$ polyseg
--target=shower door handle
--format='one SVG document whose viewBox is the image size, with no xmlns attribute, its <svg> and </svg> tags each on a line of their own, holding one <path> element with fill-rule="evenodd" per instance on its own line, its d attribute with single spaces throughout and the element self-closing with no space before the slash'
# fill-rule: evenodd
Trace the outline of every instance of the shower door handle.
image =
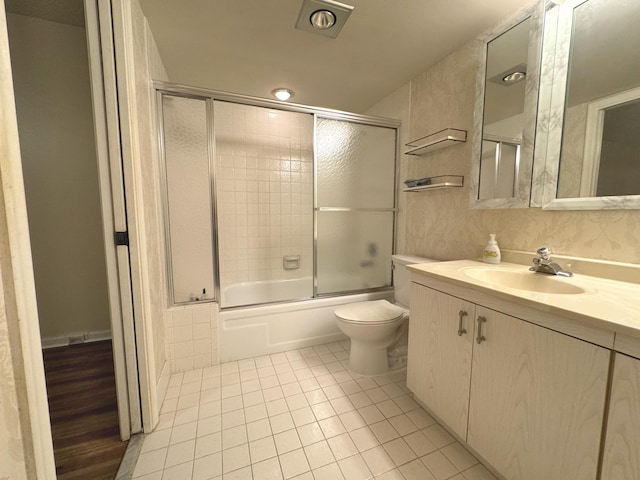
<svg viewBox="0 0 640 480">
<path fill-rule="evenodd" d="M 458 336 L 462 336 L 462 335 L 467 333 L 467 331 L 463 326 L 463 322 L 465 317 L 468 316 L 468 312 L 461 310 L 460 310 L 458 314 L 459 316 L 459 321 L 458 330 L 457 332 Z"/>
</svg>

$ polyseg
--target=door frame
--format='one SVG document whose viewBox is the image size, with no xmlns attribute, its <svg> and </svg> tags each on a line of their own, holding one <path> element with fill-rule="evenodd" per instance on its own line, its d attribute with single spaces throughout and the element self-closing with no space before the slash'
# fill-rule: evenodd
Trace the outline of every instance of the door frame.
<svg viewBox="0 0 640 480">
<path fill-rule="evenodd" d="M 9 329 L 9 343 L 20 347 L 20 351 L 13 354 L 21 361 L 13 364 L 16 379 L 15 390 L 20 398 L 26 396 L 28 423 L 21 416 L 20 427 L 24 454 L 22 459 L 27 473 L 33 468 L 38 479 L 56 478 L 54 456 L 39 325 L 30 238 L 27 215 L 13 83 L 4 0 L 0 0 L 0 117 L 3 127 L 0 131 L 0 194 L 3 202 L 9 258 L 3 259 L 2 264 L 10 267 L 6 275 L 12 281 L 13 290 L 3 291 L 11 305 L 11 309 L 7 308 L 7 321 L 17 326 L 17 331 Z"/>
<path fill-rule="evenodd" d="M 8 332 L 10 344 L 20 347 L 15 354 L 19 361 L 13 366 L 17 382 L 14 388 L 18 396 L 26 399 L 25 418 L 20 421 L 23 449 L 22 461 L 26 470 L 35 473 L 36 478 L 56 478 L 56 474 L 43 360 L 23 177 L 4 0 L 0 0 L 0 114 L 4 126 L 0 134 L 0 188 L 6 221 L 6 239 L 9 256 L 3 261 L 12 289 L 7 290 L 7 320 L 17 328 Z M 141 305 L 141 297 L 136 295 L 136 285 L 140 289 L 140 276 L 128 271 L 129 253 L 116 252 L 113 227 L 118 228 L 115 211 L 125 207 L 113 204 L 111 168 L 122 169 L 122 164 L 112 161 L 116 156 L 120 163 L 121 142 L 118 120 L 109 115 L 109 109 L 118 109 L 115 68 L 115 61 L 104 53 L 114 49 L 110 2 L 86 0 L 88 45 L 92 90 L 102 82 L 102 97 L 98 88 L 93 93 L 97 150 L 99 165 L 101 200 L 104 218 L 104 230 L 109 282 L 109 298 L 112 316 L 112 332 L 114 339 L 114 363 L 121 379 L 124 364 L 126 369 L 126 390 L 120 381 L 118 396 L 118 407 L 126 403 L 125 418 L 121 414 L 120 425 L 123 439 L 142 429 L 142 418 L 147 426 L 152 427 L 151 409 L 140 402 L 140 395 L 132 393 L 137 390 L 148 397 L 152 386 L 147 382 L 140 382 L 138 371 L 134 366 L 137 355 L 146 346 L 144 327 L 134 332 L 131 318 L 131 346 L 124 341 L 126 330 L 117 322 L 124 314 L 133 312 L 132 304 Z M 94 68 L 103 62 L 110 67 L 99 71 Z M 129 300 L 119 306 L 120 299 Z M 143 322 L 141 314 L 136 321 Z M 118 270 L 121 275 L 112 276 Z M 120 355 L 124 349 L 125 359 Z"/>
<path fill-rule="evenodd" d="M 640 87 L 636 87 L 631 89 L 594 100 L 587 105 L 587 112 L 585 132 L 585 140 L 583 158 L 583 165 L 580 186 L 580 197 L 593 197 L 597 196 L 597 192 L 604 128 L 605 113 L 607 109 L 640 99 Z"/>
</svg>

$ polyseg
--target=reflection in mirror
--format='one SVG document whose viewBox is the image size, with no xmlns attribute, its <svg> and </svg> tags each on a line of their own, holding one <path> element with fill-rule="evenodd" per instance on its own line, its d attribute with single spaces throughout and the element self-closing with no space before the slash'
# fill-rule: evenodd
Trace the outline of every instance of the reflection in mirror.
<svg viewBox="0 0 640 480">
<path fill-rule="evenodd" d="M 516 178 L 519 164 L 520 148 L 520 139 L 499 139 L 500 137 L 491 137 L 485 136 L 482 143 L 480 179 L 480 199 L 513 197 Z"/>
<path fill-rule="evenodd" d="M 620 105 L 616 105 L 603 111 L 602 132 L 597 138 L 601 138 L 600 147 L 600 161 L 598 167 L 593 176 L 596 187 L 592 193 L 597 196 L 626 195 L 640 195 L 640 137 L 638 133 L 640 125 L 640 99 Z"/>
<path fill-rule="evenodd" d="M 550 117 L 563 120 L 557 127 L 549 123 L 549 143 L 546 170 L 549 176 L 556 181 L 545 187 L 545 208 L 580 209 L 619 208 L 637 208 L 640 203 L 640 134 L 640 64 L 637 51 L 640 46 L 640 2 L 634 0 L 616 1 L 615 6 L 608 0 L 575 0 L 554 8 L 549 14 L 557 17 L 558 40 L 555 51 L 555 68 L 551 93 L 552 104 Z"/>
<path fill-rule="evenodd" d="M 485 97 L 481 154 L 479 199 L 514 197 L 515 192 L 515 184 L 518 172 L 524 122 L 525 90 L 525 82 L 527 71 L 528 42 L 531 22 L 528 18 L 487 44 L 487 61 L 485 79 Z"/>
<path fill-rule="evenodd" d="M 484 51 L 482 57 L 482 65 L 476 81 L 477 92 L 474 118 L 472 162 L 472 206 L 478 208 L 497 208 L 528 207 L 530 197 L 539 77 L 544 1 L 539 3 L 511 18 L 484 36 Z"/>
</svg>

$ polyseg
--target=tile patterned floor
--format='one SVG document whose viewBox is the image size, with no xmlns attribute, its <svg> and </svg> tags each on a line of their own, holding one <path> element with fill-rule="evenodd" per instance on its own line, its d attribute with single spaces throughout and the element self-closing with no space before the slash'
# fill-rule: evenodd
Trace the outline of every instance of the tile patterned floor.
<svg viewBox="0 0 640 480">
<path fill-rule="evenodd" d="M 340 342 L 249 359 L 173 375 L 161 410 L 160 423 L 154 432 L 146 436 L 133 475 L 135 480 L 208 480 L 344 480 L 496 480 L 487 470 L 414 401 L 405 386 L 405 372 L 376 377 L 362 377 L 350 374 L 345 368 L 349 342 Z"/>
</svg>

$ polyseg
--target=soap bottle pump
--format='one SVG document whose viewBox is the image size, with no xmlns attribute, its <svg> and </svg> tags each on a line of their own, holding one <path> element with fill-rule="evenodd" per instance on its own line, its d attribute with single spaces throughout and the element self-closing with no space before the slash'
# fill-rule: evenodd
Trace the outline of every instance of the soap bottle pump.
<svg viewBox="0 0 640 480">
<path fill-rule="evenodd" d="M 483 252 L 483 262 L 491 264 L 499 264 L 501 260 L 501 255 L 499 247 L 495 238 L 496 234 L 489 234 L 489 240 Z"/>
</svg>

